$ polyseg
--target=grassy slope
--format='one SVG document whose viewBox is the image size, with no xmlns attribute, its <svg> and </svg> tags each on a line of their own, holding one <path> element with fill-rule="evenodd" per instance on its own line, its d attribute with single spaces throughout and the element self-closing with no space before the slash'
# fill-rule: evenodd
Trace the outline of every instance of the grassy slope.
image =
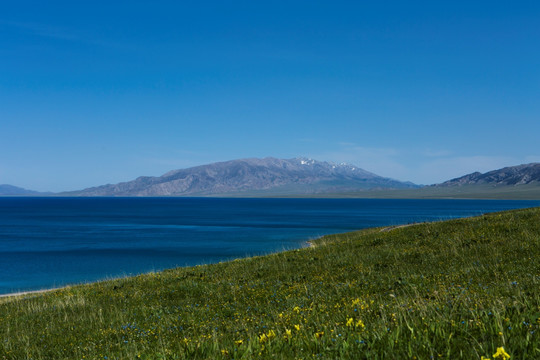
<svg viewBox="0 0 540 360">
<path fill-rule="evenodd" d="M 527 209 L 488 215 L 480 217 L 417 225 L 385 231 L 374 229 L 322 238 L 311 248 L 212 265 L 177 269 L 141 276 L 69 288 L 44 294 L 0 300 L 0 359 L 158 359 L 201 358 L 339 358 L 400 359 L 413 358 L 478 359 L 482 356 L 492 357 L 498 347 L 503 346 L 513 359 L 540 358 L 540 209 Z"/>
</svg>

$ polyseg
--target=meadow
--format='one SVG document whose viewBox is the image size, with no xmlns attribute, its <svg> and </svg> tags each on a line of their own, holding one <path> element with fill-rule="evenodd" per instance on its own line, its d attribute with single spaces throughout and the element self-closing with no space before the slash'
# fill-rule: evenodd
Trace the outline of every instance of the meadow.
<svg viewBox="0 0 540 360">
<path fill-rule="evenodd" d="M 0 359 L 375 359 L 540 359 L 540 208 L 495 213 L 471 218 L 391 228 L 379 228 L 322 237 L 306 248 L 217 264 L 175 269 L 133 277 L 69 287 L 49 292 L 0 299 Z"/>
</svg>

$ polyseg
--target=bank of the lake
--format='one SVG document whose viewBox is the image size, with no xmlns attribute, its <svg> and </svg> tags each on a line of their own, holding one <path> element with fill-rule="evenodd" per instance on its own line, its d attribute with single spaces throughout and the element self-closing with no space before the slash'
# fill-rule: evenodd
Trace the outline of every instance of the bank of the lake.
<svg viewBox="0 0 540 360">
<path fill-rule="evenodd" d="M 324 235 L 374 227 L 433 221 L 476 215 L 496 211 L 540 205 L 540 201 L 419 200 L 363 199 L 223 199 L 201 198 L 48 198 L 0 198 L 0 294 L 45 289 L 184 266 L 218 262 L 244 257 L 300 248 L 308 241 Z"/>
</svg>

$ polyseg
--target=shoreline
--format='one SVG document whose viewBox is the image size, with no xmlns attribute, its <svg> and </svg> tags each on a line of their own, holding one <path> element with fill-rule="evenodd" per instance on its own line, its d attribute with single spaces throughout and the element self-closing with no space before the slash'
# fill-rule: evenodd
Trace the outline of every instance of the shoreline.
<svg viewBox="0 0 540 360">
<path fill-rule="evenodd" d="M 23 291 L 11 293 L 4 294 L 0 294 L 0 299 L 3 298 L 16 297 L 28 295 L 39 294 L 53 291 L 67 288 L 70 285 L 67 285 L 67 286 L 48 289 L 35 290 Z"/>
<path fill-rule="evenodd" d="M 110 277 L 99 280 L 92 281 L 88 282 L 74 283 L 63 286 L 47 289 L 33 290 L 13 292 L 13 293 L 0 294 L 0 301 L 7 298 L 16 297 L 20 297 L 28 295 L 37 295 L 58 290 L 60 290 L 75 286 L 89 284 L 99 283 L 99 282 L 123 278 L 149 274 L 153 272 L 161 272 L 167 270 L 174 269 L 178 267 L 185 268 L 201 266 L 220 263 L 222 261 L 214 263 L 207 263 L 195 265 L 185 266 L 179 266 L 171 268 L 164 269 L 157 271 L 152 271 L 126 276 Z M 274 252 L 270 252 L 263 255 L 255 255 L 258 256 L 264 256 L 274 254 L 278 252 L 291 251 L 297 251 L 303 249 L 308 249 L 317 246 L 311 242 L 319 239 L 325 236 L 321 236 L 321 237 L 302 242 L 298 248 L 293 248 L 286 250 L 282 250 Z M 223 262 L 231 262 L 243 259 L 250 258 L 254 256 L 245 256 L 227 260 Z"/>
<path fill-rule="evenodd" d="M 63 286 L 53 288 L 36 290 L 21 291 L 10 293 L 0 294 L 0 301 L 9 298 L 23 297 L 29 295 L 37 295 L 45 293 L 68 288 L 74 286 L 97 283 L 103 281 L 115 279 L 116 277 L 93 281 L 70 284 Z M 357 231 L 365 229 L 359 229 L 355 230 L 349 231 L 342 233 L 329 234 L 305 241 L 300 243 L 300 247 L 295 249 L 288 249 L 290 250 L 297 251 L 303 249 L 313 249 L 319 245 L 314 243 L 314 242 L 326 236 L 331 235 L 346 234 L 344 233 Z M 392 225 L 379 228 L 379 232 L 386 232 L 407 227 L 429 223 L 431 221 L 423 221 L 419 222 L 416 222 L 405 224 Z M 530 209 L 535 207 L 525 207 L 527 208 L 522 208 L 502 210 L 503 211 L 509 211 Z M 226 262 L 230 262 L 251 257 L 250 255 L 246 257 L 242 257 L 227 260 Z M 456 218 L 458 219 L 487 215 L 483 213 L 479 215 L 467 216 Z M 210 263 L 205 263 L 205 264 L 186 266 L 179 266 L 182 267 L 191 267 L 212 264 Z M 152 273 L 153 271 L 146 273 L 142 273 L 135 275 L 127 276 L 130 277 Z M 260 256 L 270 255 L 276 252 L 271 252 Z M 501 210 L 497 211 L 487 212 L 489 213 L 494 213 L 501 212 Z M 168 269 L 164 269 L 157 272 L 161 272 Z M 118 278 L 127 277 L 125 276 L 119 276 Z M 454 219 L 445 219 L 449 221 Z M 282 250 L 277 252 L 284 252 Z M 437 220 L 432 222 L 438 222 Z M 170 269 L 177 268 L 175 267 Z"/>
<path fill-rule="evenodd" d="M 33 290 L 14 292 L 12 293 L 0 294 L 0 300 L 13 297 L 20 297 L 28 295 L 37 295 L 45 293 L 68 288 L 72 286 L 87 284 L 91 284 L 109 280 L 113 279 L 115 278 L 108 278 L 106 279 L 99 280 L 88 282 L 76 283 L 54 288 L 47 289 Z M 307 249 L 316 247 L 317 246 L 311 242 L 317 240 L 327 235 L 325 235 L 318 238 L 305 241 L 297 248 L 286 250 L 284 251 L 294 251 L 303 249 Z M 250 256 L 227 260 L 230 262 L 251 257 Z M 205 265 L 209 264 L 202 264 L 200 265 L 192 265 L 186 267 L 191 267 Z M 151 272 L 134 275 L 134 276 L 147 274 Z M 276 252 L 271 252 L 265 255 L 273 254 Z M 167 269 L 163 269 L 162 271 Z"/>
<path fill-rule="evenodd" d="M 21 297 L 27 295 L 37 295 L 45 293 L 63 289 L 73 286 L 96 283 L 102 281 L 111 280 L 109 279 L 104 279 L 95 281 L 77 284 L 73 284 L 49 289 L 34 290 L 15 292 L 14 293 L 0 294 L 0 300 L 7 298 L 16 297 Z M 299 248 L 293 249 L 289 249 L 295 251 L 303 249 L 312 249 L 319 246 L 313 242 L 322 238 L 329 235 L 324 235 L 323 236 L 303 242 Z M 424 224 L 427 222 L 421 222 L 417 223 L 414 223 L 397 225 L 393 225 L 381 228 L 379 231 L 382 232 L 386 232 L 401 228 L 422 224 Z M 235 261 L 240 259 L 244 259 L 246 257 L 240 257 L 240 258 L 228 260 L 229 261 Z M 343 233 L 337 233 L 335 234 L 330 234 L 330 235 L 345 234 Z M 193 265 L 196 266 L 201 266 L 199 265 Z M 269 255 L 274 253 L 269 253 Z"/>
</svg>

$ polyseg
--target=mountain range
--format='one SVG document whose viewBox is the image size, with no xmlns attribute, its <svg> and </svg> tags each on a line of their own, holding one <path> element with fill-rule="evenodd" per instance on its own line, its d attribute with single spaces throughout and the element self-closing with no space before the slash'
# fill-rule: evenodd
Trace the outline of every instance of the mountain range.
<svg viewBox="0 0 540 360">
<path fill-rule="evenodd" d="M 361 191 L 377 189 L 405 189 L 419 187 L 412 183 L 399 181 L 377 175 L 352 165 L 346 164 L 337 164 L 304 158 L 284 159 L 269 158 L 260 159 L 253 158 L 214 163 L 190 168 L 171 171 L 159 177 L 140 177 L 132 181 L 89 188 L 65 195 L 88 196 L 223 196 L 288 195 L 299 194 L 299 195 L 349 191 Z"/>
<path fill-rule="evenodd" d="M 540 198 L 540 163 L 534 163 L 502 168 L 484 173 L 476 172 L 430 186 L 421 186 L 380 176 L 353 165 L 343 163 L 338 164 L 305 158 L 279 159 L 269 157 L 262 159 L 255 158 L 226 161 L 171 171 L 157 177 L 143 176 L 131 181 L 88 188 L 78 191 L 58 193 L 41 193 L 9 185 L 0 185 L 0 196 L 33 196 L 48 195 L 71 196 L 247 196 L 296 196 L 426 198 L 460 197 L 469 198 Z"/>
</svg>

